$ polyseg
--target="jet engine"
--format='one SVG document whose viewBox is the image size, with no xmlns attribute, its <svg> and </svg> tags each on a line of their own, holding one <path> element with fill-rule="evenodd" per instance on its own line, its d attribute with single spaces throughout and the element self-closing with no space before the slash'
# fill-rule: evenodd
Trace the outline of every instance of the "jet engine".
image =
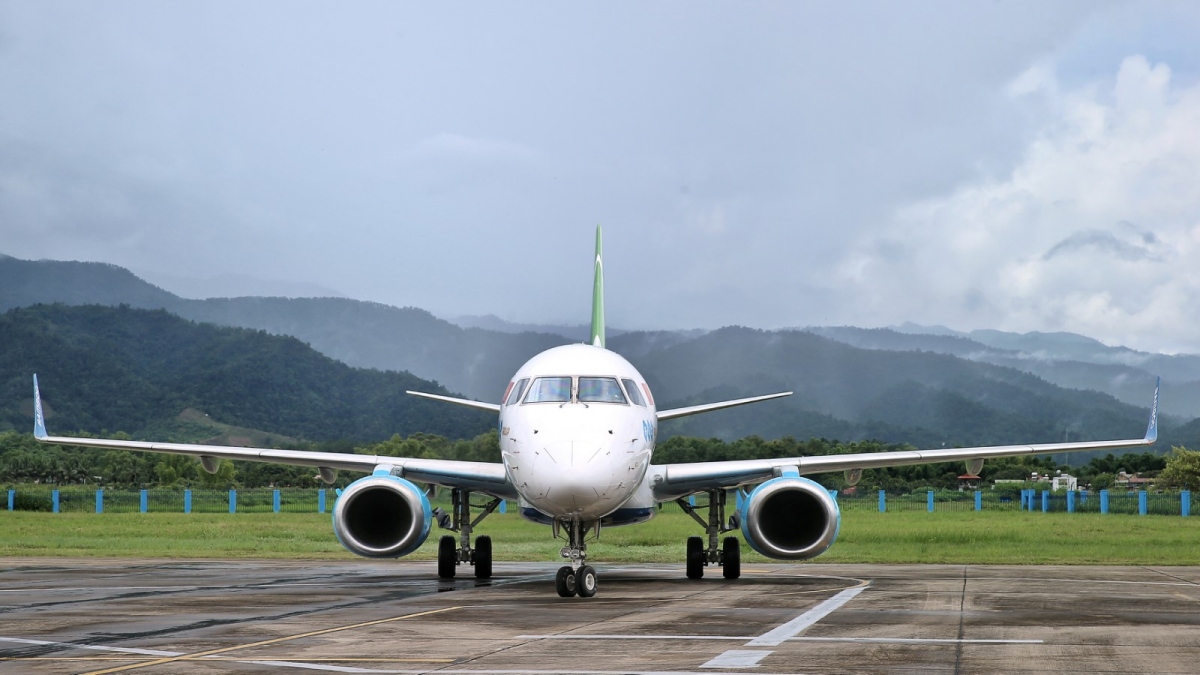
<svg viewBox="0 0 1200 675">
<path fill-rule="evenodd" d="M 340 493 L 333 510 L 333 529 L 340 543 L 351 552 L 364 557 L 400 557 L 415 551 L 426 540 L 431 528 L 432 510 L 424 492 L 411 482 L 399 477 L 384 474 L 366 477 L 353 482 Z"/>
<path fill-rule="evenodd" d="M 781 477 L 766 481 L 753 490 L 743 503 L 740 512 L 741 529 L 747 543 L 760 554 L 777 559 L 806 559 L 814 557 L 828 549 L 835 541 L 840 525 L 840 510 L 836 501 L 823 486 L 811 480 L 799 477 Z"/>
</svg>

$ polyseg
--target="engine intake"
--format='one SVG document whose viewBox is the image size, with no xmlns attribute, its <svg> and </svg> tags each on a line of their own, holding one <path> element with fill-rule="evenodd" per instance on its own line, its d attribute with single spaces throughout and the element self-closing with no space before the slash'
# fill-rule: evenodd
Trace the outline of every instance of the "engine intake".
<svg viewBox="0 0 1200 675">
<path fill-rule="evenodd" d="M 808 479 L 797 477 L 782 477 L 766 481 L 753 490 L 743 503 L 740 515 L 742 532 L 748 544 L 760 554 L 777 559 L 806 559 L 814 557 L 828 549 L 835 541 L 840 525 L 840 510 L 836 501 L 822 485 Z"/>
<path fill-rule="evenodd" d="M 407 480 L 392 475 L 375 475 L 355 481 L 342 491 L 333 509 L 333 529 L 340 543 L 351 552 L 364 557 L 400 557 L 412 552 L 421 546 L 431 530 L 432 510 L 424 492 Z"/>
</svg>

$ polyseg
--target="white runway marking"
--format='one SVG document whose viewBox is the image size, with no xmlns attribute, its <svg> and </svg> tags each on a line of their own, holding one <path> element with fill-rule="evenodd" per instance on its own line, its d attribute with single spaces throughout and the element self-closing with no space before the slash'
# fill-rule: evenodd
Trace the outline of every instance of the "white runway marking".
<svg viewBox="0 0 1200 675">
<path fill-rule="evenodd" d="M 807 611 L 788 622 L 779 626 L 748 642 L 746 646 L 776 646 L 803 631 L 848 602 L 864 590 L 866 585 L 845 590 L 813 607 Z"/>
<path fill-rule="evenodd" d="M 99 646 L 50 641 L 5 637 L 0 637 L 0 642 L 10 642 L 42 646 L 57 646 L 88 650 L 112 652 L 165 657 L 178 656 L 180 652 L 172 652 L 156 650 Z"/>
<path fill-rule="evenodd" d="M 726 668 L 751 668 L 758 667 L 761 659 L 774 652 L 758 650 L 728 650 L 700 666 L 707 669 Z"/>
<path fill-rule="evenodd" d="M 844 590 L 811 608 L 793 619 L 747 642 L 745 646 L 777 646 L 790 639 L 813 625 L 854 598 L 868 586 L 865 581 L 862 585 Z M 772 651 L 752 650 L 728 650 L 701 666 L 703 668 L 757 668 L 760 660 L 773 653 Z"/>
</svg>

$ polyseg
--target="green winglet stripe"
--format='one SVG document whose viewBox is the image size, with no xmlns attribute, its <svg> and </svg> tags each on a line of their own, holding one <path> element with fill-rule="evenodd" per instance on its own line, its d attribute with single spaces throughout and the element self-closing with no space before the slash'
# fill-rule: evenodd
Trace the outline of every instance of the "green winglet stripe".
<svg viewBox="0 0 1200 675">
<path fill-rule="evenodd" d="M 602 246 L 602 238 L 601 227 L 597 224 L 596 235 L 595 270 L 592 304 L 591 342 L 595 346 L 605 347 L 605 340 L 604 300 L 603 281 Z"/>
</svg>

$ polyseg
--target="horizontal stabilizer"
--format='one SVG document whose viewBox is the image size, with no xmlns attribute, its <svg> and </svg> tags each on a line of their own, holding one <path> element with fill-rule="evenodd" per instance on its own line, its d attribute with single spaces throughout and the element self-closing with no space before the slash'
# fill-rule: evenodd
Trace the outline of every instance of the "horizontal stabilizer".
<svg viewBox="0 0 1200 675">
<path fill-rule="evenodd" d="M 794 392 L 789 391 L 773 394 L 706 404 L 667 410 L 657 412 L 657 419 L 661 421 L 718 410 L 789 396 Z"/>
<path fill-rule="evenodd" d="M 499 413 L 501 409 L 501 405 L 481 402 L 472 400 L 420 392 L 410 390 L 405 392 L 410 395 L 451 403 L 481 410 Z"/>
</svg>

